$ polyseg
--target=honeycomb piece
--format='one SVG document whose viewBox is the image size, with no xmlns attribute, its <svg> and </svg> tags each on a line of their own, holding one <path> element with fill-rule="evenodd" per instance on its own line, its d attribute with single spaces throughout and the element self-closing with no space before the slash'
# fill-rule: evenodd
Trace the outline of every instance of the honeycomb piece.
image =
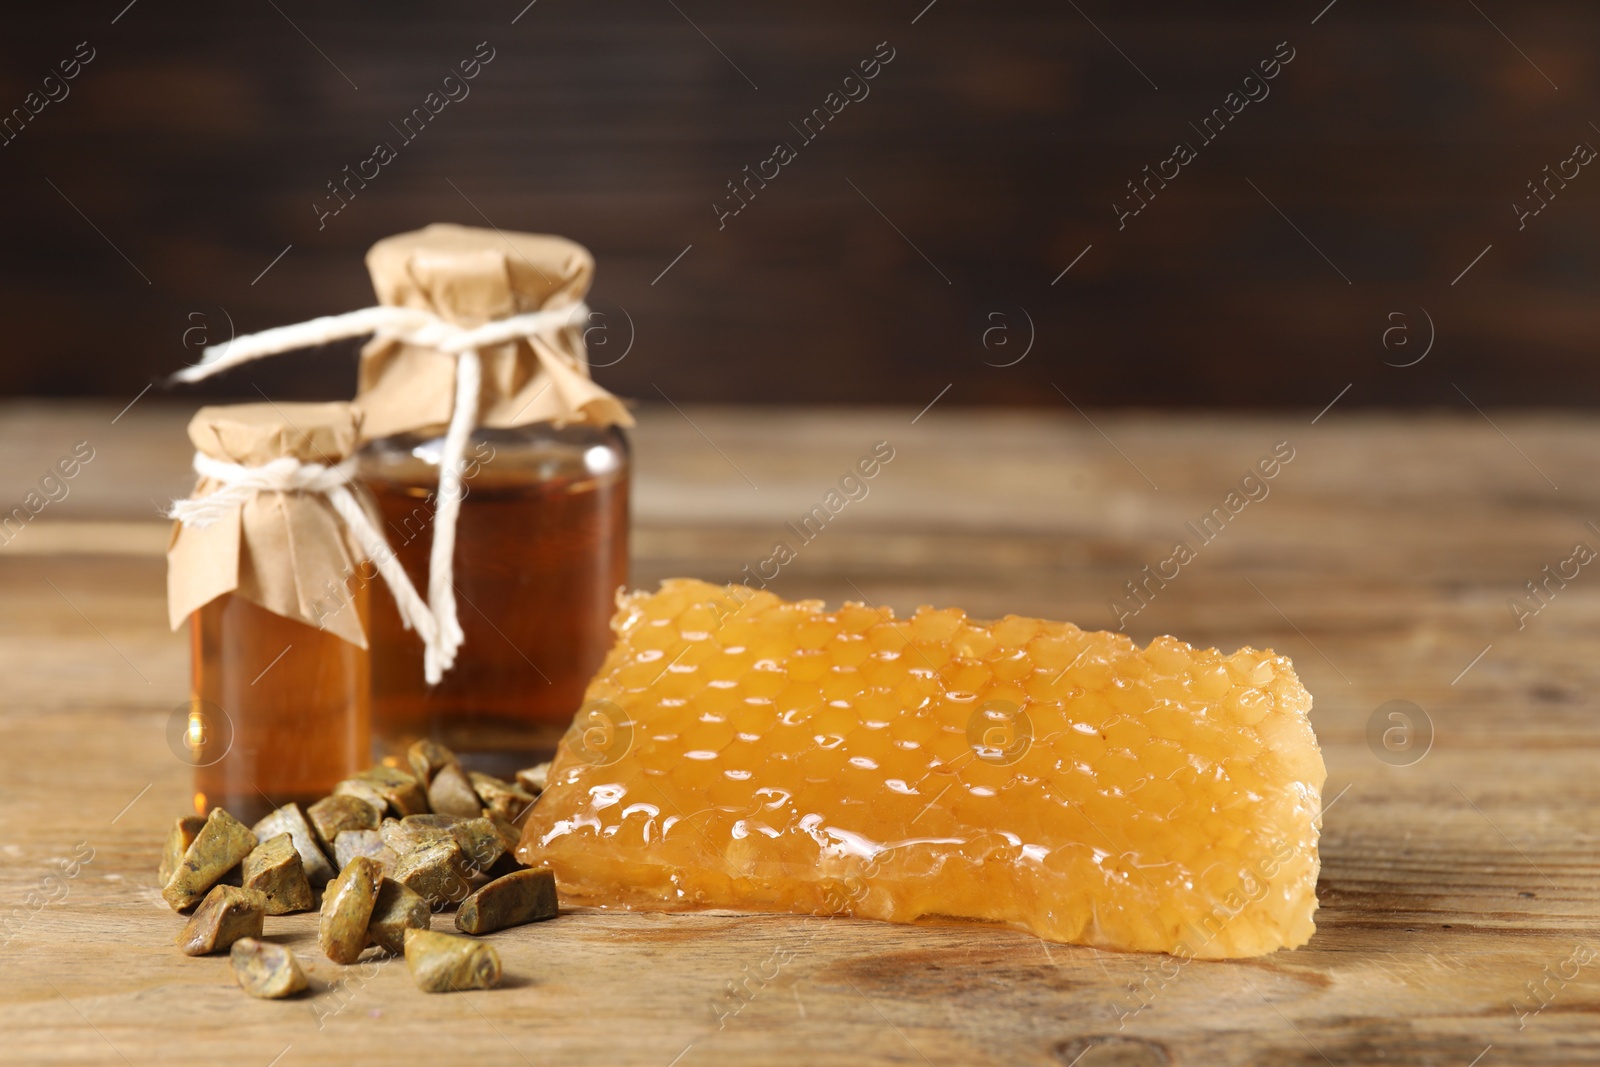
<svg viewBox="0 0 1600 1067">
<path fill-rule="evenodd" d="M 953 917 L 1003 923 L 1054 941 L 1209 958 L 1252 956 L 1304 944 L 1313 933 L 1323 761 L 1308 720 L 1311 700 L 1285 657 L 1248 648 L 1226 656 L 1163 636 L 1141 649 L 1125 636 L 1014 615 L 979 623 L 958 610 L 922 608 L 909 618 L 852 602 L 830 613 L 820 601 L 785 602 L 765 591 L 672 579 L 657 592 L 623 596 L 612 624 L 618 639 L 557 750 L 546 789 L 525 825 L 517 859 L 554 869 L 564 901 L 653 910 L 716 908 L 848 915 L 900 922 Z"/>
</svg>

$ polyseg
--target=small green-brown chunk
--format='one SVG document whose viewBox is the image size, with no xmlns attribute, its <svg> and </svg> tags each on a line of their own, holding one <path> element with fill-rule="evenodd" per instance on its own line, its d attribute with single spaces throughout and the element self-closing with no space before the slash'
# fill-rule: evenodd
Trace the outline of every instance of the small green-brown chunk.
<svg viewBox="0 0 1600 1067">
<path fill-rule="evenodd" d="M 204 818 L 197 816 L 187 816 L 176 819 L 173 826 L 169 831 L 158 867 L 158 884 L 164 887 L 170 880 L 196 836 L 205 823 Z"/>
<path fill-rule="evenodd" d="M 455 919 L 456 928 L 464 933 L 484 934 L 512 926 L 555 918 L 559 911 L 554 874 L 549 868 L 539 867 L 516 871 L 488 883 L 474 892 L 463 901 Z"/>
<path fill-rule="evenodd" d="M 431 781 L 428 792 L 429 803 L 433 812 L 467 818 L 479 815 L 482 805 L 469 780 L 458 764 L 451 763 L 439 769 Z"/>
<path fill-rule="evenodd" d="M 356 775 L 356 780 L 371 783 L 384 798 L 388 807 L 401 816 L 423 814 L 429 811 L 425 786 L 412 774 L 400 769 L 379 764 Z"/>
<path fill-rule="evenodd" d="M 431 925 L 431 908 L 423 898 L 404 884 L 387 877 L 379 888 L 376 903 L 368 925 L 369 941 L 396 955 L 404 951 L 405 932 L 410 929 L 428 930 Z"/>
<path fill-rule="evenodd" d="M 465 862 L 471 870 L 478 872 L 487 871 L 507 851 L 508 847 L 500 832 L 489 817 L 461 820 L 451 828 L 451 832 L 462 850 Z"/>
<path fill-rule="evenodd" d="M 374 852 L 388 847 L 381 832 L 377 830 L 358 829 L 341 831 L 334 842 L 335 849 L 334 860 L 341 870 L 351 859 L 358 855 L 372 856 Z"/>
<path fill-rule="evenodd" d="M 368 927 L 382 875 L 379 863 L 367 857 L 357 855 L 329 885 L 324 892 L 319 927 L 319 945 L 328 959 L 341 964 L 353 964 L 368 944 Z"/>
<path fill-rule="evenodd" d="M 182 911 L 198 903 L 207 892 L 256 847 L 257 840 L 253 832 L 222 809 L 214 808 L 188 847 L 162 891 L 163 897 L 175 911 Z"/>
<path fill-rule="evenodd" d="M 185 955 L 200 956 L 226 949 L 240 938 L 261 936 L 266 905 L 265 897 L 257 891 L 225 885 L 216 885 L 206 896 L 177 938 L 178 947 Z"/>
<path fill-rule="evenodd" d="M 520 829 L 510 821 L 492 813 L 489 809 L 484 809 L 484 817 L 488 818 L 495 827 L 506 846 L 508 850 L 515 850 L 520 843 L 521 833 Z"/>
<path fill-rule="evenodd" d="M 307 815 L 322 847 L 331 856 L 334 851 L 334 844 L 340 832 L 359 829 L 377 830 L 380 824 L 379 811 L 364 800 L 352 796 L 336 795 L 321 799 L 307 809 Z"/>
<path fill-rule="evenodd" d="M 278 999 L 290 996 L 307 988 L 308 980 L 297 959 L 287 947 L 245 936 L 234 942 L 229 953 L 232 970 L 239 985 L 252 996 L 267 999 Z"/>
<path fill-rule="evenodd" d="M 261 892 L 266 900 L 266 914 L 279 915 L 312 909 L 314 896 L 304 870 L 303 863 L 290 834 L 281 833 L 256 847 L 243 861 L 243 887 Z"/>
<path fill-rule="evenodd" d="M 495 828 L 505 848 L 503 854 L 484 872 L 491 878 L 496 878 L 526 866 L 518 857 L 516 851 L 520 843 L 521 832 L 515 825 L 484 808 L 484 815 Z"/>
<path fill-rule="evenodd" d="M 500 958 L 493 947 L 486 943 L 463 937 L 424 930 L 406 930 L 404 950 L 408 968 L 419 989 L 425 992 L 445 992 L 492 988 L 500 983 L 502 974 Z"/>
<path fill-rule="evenodd" d="M 458 903 L 470 893 L 464 856 L 458 843 L 451 837 L 412 850 L 401 856 L 396 864 L 392 877 L 408 886 L 436 909 Z"/>
<path fill-rule="evenodd" d="M 514 824 L 519 824 L 527 815 L 536 799 L 535 795 L 520 787 L 487 774 L 473 772 L 470 776 L 471 784 L 487 809 Z"/>
<path fill-rule="evenodd" d="M 340 781 L 333 787 L 332 796 L 350 796 L 365 802 L 382 816 L 388 807 L 387 798 L 379 786 L 370 781 L 357 777 Z"/>
<path fill-rule="evenodd" d="M 341 869 L 355 856 L 366 856 L 378 862 L 385 876 L 389 876 L 399 856 L 387 845 L 379 831 L 369 830 L 347 830 L 340 833 L 335 842 L 335 858 Z"/>
<path fill-rule="evenodd" d="M 253 830 L 258 840 L 263 842 L 282 833 L 289 833 L 301 858 L 307 878 L 313 886 L 323 886 L 336 875 L 337 871 L 317 841 L 315 832 L 298 805 L 291 803 L 276 810 L 255 824 Z"/>
<path fill-rule="evenodd" d="M 407 751 L 407 760 L 416 779 L 425 787 L 430 785 L 438 771 L 446 766 L 459 764 L 457 758 L 451 750 L 431 740 L 423 739 L 412 744 Z"/>
<path fill-rule="evenodd" d="M 457 816 L 426 814 L 397 819 L 385 819 L 379 830 L 385 842 L 397 855 L 403 855 L 418 848 L 454 838 L 453 827 L 461 821 Z"/>
<path fill-rule="evenodd" d="M 547 786 L 548 776 L 551 766 L 551 762 L 544 762 L 529 768 L 517 771 L 515 775 L 516 784 L 531 794 L 538 794 L 543 792 Z"/>
</svg>

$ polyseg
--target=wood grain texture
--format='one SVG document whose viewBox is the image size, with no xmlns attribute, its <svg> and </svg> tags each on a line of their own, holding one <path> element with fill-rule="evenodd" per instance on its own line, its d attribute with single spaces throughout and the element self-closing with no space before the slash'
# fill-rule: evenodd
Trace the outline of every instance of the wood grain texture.
<svg viewBox="0 0 1600 1067">
<path fill-rule="evenodd" d="M 1510 416 L 1427 417 L 1213 418 L 977 412 L 885 408 L 827 411 L 649 407 L 641 413 L 635 579 L 643 585 L 673 573 L 732 579 L 879 439 L 892 442 L 896 458 L 773 583 L 784 596 L 867 597 L 905 611 L 924 601 L 1114 625 L 1110 600 L 1279 441 L 1291 441 L 1296 457 L 1128 626 L 1139 641 L 1169 631 L 1201 645 L 1270 645 L 1290 655 L 1316 702 L 1313 718 L 1330 768 L 1317 934 L 1305 949 L 1237 963 L 1187 963 L 1046 944 L 1020 933 L 975 926 L 904 927 L 799 917 L 614 915 L 584 910 L 494 937 L 510 980 L 502 990 L 432 998 L 415 992 L 400 962 L 340 969 L 317 954 L 312 916 L 269 920 L 268 934 L 303 951 L 314 987 L 298 1002 L 256 1003 L 233 987 L 225 959 L 184 959 L 171 944 L 181 923 L 158 899 L 153 873 L 164 825 L 188 803 L 187 771 L 165 747 L 164 722 L 185 696 L 186 648 L 163 624 L 163 562 L 153 503 L 186 488 L 183 410 L 144 401 L 112 425 L 119 405 L 0 407 L 0 502 L 19 498 L 45 466 L 81 439 L 97 448 L 69 494 L 0 549 L 0 900 L 0 1062 L 55 1063 L 418 1061 L 643 1065 L 722 1063 L 1324 1064 L 1557 1065 L 1600 1062 L 1600 965 L 1568 962 L 1600 946 L 1600 839 L 1594 830 L 1600 582 L 1586 567 L 1520 629 L 1506 601 L 1581 541 L 1600 547 L 1600 492 L 1585 472 L 1600 432 L 1580 419 Z M 1402 698 L 1432 717 L 1433 747 L 1410 767 L 1383 763 L 1365 737 L 1374 710 Z M 74 878 L 52 878 L 53 863 L 93 851 Z"/>
</svg>

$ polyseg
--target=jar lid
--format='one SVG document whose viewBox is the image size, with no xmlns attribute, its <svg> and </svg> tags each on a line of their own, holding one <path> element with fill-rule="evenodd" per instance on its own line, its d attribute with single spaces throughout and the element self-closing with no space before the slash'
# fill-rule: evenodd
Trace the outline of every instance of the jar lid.
<svg viewBox="0 0 1600 1067">
<path fill-rule="evenodd" d="M 304 463 L 337 464 L 353 453 L 358 440 L 359 413 L 349 402 L 318 403 L 266 403 L 202 406 L 188 424 L 188 437 L 200 453 L 215 459 L 247 466 L 259 465 L 288 456 Z"/>
<path fill-rule="evenodd" d="M 572 322 L 538 335 L 480 349 L 481 383 L 475 407 L 477 426 L 505 428 L 543 422 L 632 426 L 633 420 L 620 400 L 591 380 L 584 338 L 592 325 L 583 304 L 594 274 L 594 257 L 581 245 L 562 237 L 438 223 L 380 240 L 365 258 L 380 303 L 426 310 L 460 327 L 471 328 L 519 314 L 572 308 Z M 443 431 L 455 407 L 457 357 L 425 346 L 378 335 L 362 349 L 356 404 L 361 408 L 364 440 L 417 431 Z"/>
<path fill-rule="evenodd" d="M 256 488 L 218 499 L 219 513 L 204 522 L 175 522 L 168 550 L 168 602 L 170 623 L 175 630 L 197 609 L 225 594 L 236 595 L 281 616 L 326 631 L 360 647 L 368 647 L 361 614 L 354 606 L 350 583 L 368 552 L 323 490 Z M 202 407 L 191 420 L 187 431 L 200 456 L 242 468 L 260 468 L 285 458 L 330 468 L 351 456 L 358 442 L 359 412 L 351 403 L 267 403 Z M 231 473 L 197 459 L 199 478 L 190 500 L 203 501 L 229 484 Z M 337 489 L 351 494 L 370 524 L 381 524 L 369 497 L 354 484 Z"/>
<path fill-rule="evenodd" d="M 384 238 L 371 247 L 365 259 L 380 304 L 424 309 L 462 326 L 477 326 L 494 319 L 581 303 L 589 291 L 595 267 L 591 252 L 578 243 L 559 236 L 513 232 L 448 224 L 433 224 L 421 229 Z"/>
</svg>

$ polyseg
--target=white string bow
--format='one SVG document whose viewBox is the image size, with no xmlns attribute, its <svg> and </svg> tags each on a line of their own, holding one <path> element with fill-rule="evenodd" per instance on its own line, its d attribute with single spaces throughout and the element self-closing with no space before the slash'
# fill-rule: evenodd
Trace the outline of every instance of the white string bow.
<svg viewBox="0 0 1600 1067">
<path fill-rule="evenodd" d="M 285 455 L 258 466 L 245 466 L 224 461 L 196 452 L 193 463 L 196 473 L 219 484 L 218 488 L 203 496 L 177 500 L 167 514 L 189 527 L 202 528 L 220 520 L 262 492 L 309 492 L 324 495 L 390 588 L 406 628 L 415 630 L 428 648 L 438 644 L 439 636 L 435 618 L 413 585 L 393 551 L 348 487 L 357 467 L 353 457 L 333 466 L 306 462 Z"/>
<path fill-rule="evenodd" d="M 437 684 L 453 664 L 464 637 L 459 623 L 453 577 L 453 563 L 466 446 L 477 421 L 482 372 L 480 349 L 515 340 L 553 333 L 588 318 L 588 306 L 580 301 L 568 306 L 512 316 L 469 328 L 452 323 L 429 311 L 416 308 L 377 306 L 240 336 L 224 344 L 206 347 L 200 362 L 173 375 L 175 381 L 193 382 L 261 357 L 370 334 L 436 350 L 456 357 L 455 399 L 440 455 L 440 476 L 429 564 L 428 605 L 435 630 L 434 640 L 425 639 L 425 676 L 429 685 Z"/>
</svg>

